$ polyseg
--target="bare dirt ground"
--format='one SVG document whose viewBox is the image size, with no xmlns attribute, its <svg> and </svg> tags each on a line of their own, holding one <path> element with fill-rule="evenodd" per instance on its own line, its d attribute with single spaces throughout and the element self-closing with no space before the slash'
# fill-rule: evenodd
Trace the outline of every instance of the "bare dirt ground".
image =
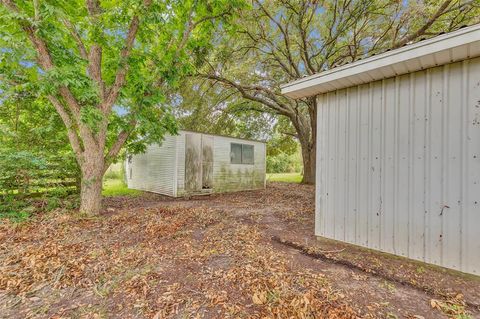
<svg viewBox="0 0 480 319">
<path fill-rule="evenodd" d="M 87 218 L 72 212 L 39 217 L 25 225 L 0 224 L 0 318 L 7 318 L 480 318 L 480 278 L 474 277 L 325 239 L 317 240 L 313 235 L 313 188 L 305 185 L 271 183 L 266 190 L 177 199 L 146 193 L 137 197 L 117 197 L 105 199 L 105 214 L 96 218 Z"/>
</svg>

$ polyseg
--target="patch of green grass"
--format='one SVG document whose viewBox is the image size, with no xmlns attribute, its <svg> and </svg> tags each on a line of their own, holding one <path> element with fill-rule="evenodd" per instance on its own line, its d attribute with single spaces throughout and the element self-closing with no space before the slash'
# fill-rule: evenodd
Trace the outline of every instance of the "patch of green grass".
<svg viewBox="0 0 480 319">
<path fill-rule="evenodd" d="M 302 175 L 299 173 L 270 173 L 272 174 L 267 174 L 267 181 L 281 182 L 294 183 L 300 183 L 302 179 Z"/>
<path fill-rule="evenodd" d="M 8 195 L 6 196 L 0 196 L 0 219 L 8 219 L 12 222 L 16 223 L 20 223 L 27 220 L 35 209 L 35 207 L 31 205 L 28 200 L 22 200 L 18 198 L 13 195 Z"/>
<path fill-rule="evenodd" d="M 141 191 L 127 188 L 127 187 L 124 182 L 120 179 L 105 179 L 103 183 L 103 190 L 102 194 L 105 196 L 135 196 L 141 194 Z"/>
</svg>

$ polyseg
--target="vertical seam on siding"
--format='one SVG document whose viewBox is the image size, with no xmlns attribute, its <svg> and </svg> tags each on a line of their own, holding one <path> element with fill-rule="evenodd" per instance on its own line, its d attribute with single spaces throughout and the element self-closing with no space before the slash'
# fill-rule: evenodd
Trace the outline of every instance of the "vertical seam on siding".
<svg viewBox="0 0 480 319">
<path fill-rule="evenodd" d="M 414 223 L 413 213 L 414 209 L 413 208 L 414 186 L 413 182 L 414 176 L 413 177 L 415 158 L 415 141 L 414 137 L 415 119 L 414 105 L 415 101 L 415 88 L 414 84 L 415 80 L 413 72 L 409 77 L 409 111 L 408 115 L 409 131 L 408 141 L 409 145 L 408 152 L 408 179 L 407 186 L 409 191 L 408 194 L 408 224 L 407 247 L 407 256 L 412 257 L 413 253 L 412 228 Z"/>
<path fill-rule="evenodd" d="M 449 169 L 448 168 L 448 162 L 449 140 L 448 135 L 449 131 L 448 118 L 448 109 L 449 91 L 448 89 L 450 68 L 448 64 L 443 67 L 442 72 L 443 77 L 442 98 L 442 134 L 441 138 L 442 152 L 441 167 L 442 171 L 441 188 L 441 208 L 448 204 L 446 202 L 448 197 L 446 193 L 446 184 L 448 176 Z M 444 255 L 445 243 L 445 219 L 444 214 L 441 214 L 441 226 L 440 233 L 441 237 L 440 248 L 440 264 L 445 265 Z M 443 212 L 448 214 L 448 210 Z"/>
<path fill-rule="evenodd" d="M 340 199 L 339 192 L 339 184 L 338 180 L 339 176 L 339 163 L 338 165 L 339 157 L 338 159 L 339 151 L 339 142 L 338 144 L 339 138 L 340 123 L 339 100 L 339 95 L 337 90 L 335 93 L 335 112 L 334 112 L 336 119 L 335 136 L 334 141 L 335 139 L 335 158 L 334 163 L 335 171 L 334 196 L 334 213 L 333 217 L 334 221 L 334 228 L 333 230 L 335 239 L 338 239 L 337 229 L 338 225 L 337 224 L 338 206 L 339 197 Z"/>
<path fill-rule="evenodd" d="M 175 148 L 174 150 L 175 154 L 174 173 L 174 197 L 177 197 L 178 181 L 178 136 L 179 135 L 175 136 L 175 144 L 174 142 Z"/>
<path fill-rule="evenodd" d="M 356 145 L 355 154 L 356 158 L 355 169 L 355 210 L 355 242 L 357 243 L 359 242 L 358 237 L 358 225 L 359 203 L 359 185 L 360 187 L 359 178 L 359 163 L 361 163 L 360 154 L 360 132 L 361 128 L 360 115 L 360 111 L 361 107 L 360 102 L 360 86 L 357 87 L 356 106 Z"/>
<path fill-rule="evenodd" d="M 399 210 L 397 206 L 399 194 L 398 195 L 399 185 L 399 149 L 400 145 L 399 136 L 400 138 L 399 129 L 400 107 L 400 80 L 398 75 L 394 79 L 395 83 L 394 92 L 395 92 L 394 109 L 394 131 L 393 164 L 394 168 L 393 181 L 393 195 L 392 199 L 393 203 L 393 219 L 394 223 L 393 232 L 393 250 L 395 254 L 399 254 L 399 248 L 397 242 L 399 237 L 398 232 L 398 216 Z"/>
<path fill-rule="evenodd" d="M 368 99 L 369 103 L 368 108 L 368 146 L 367 161 L 368 165 L 367 184 L 367 242 L 367 246 L 372 248 L 372 244 L 370 240 L 371 233 L 372 219 L 372 205 L 371 201 L 372 187 L 372 176 L 371 178 L 372 159 L 371 152 L 372 154 L 373 135 L 373 131 L 372 127 L 373 121 L 373 85 L 372 81 L 369 85 L 369 95 Z"/>
<path fill-rule="evenodd" d="M 325 197 L 325 213 L 323 216 L 324 225 L 323 226 L 323 233 L 325 237 L 327 228 L 326 222 L 327 218 L 327 214 L 331 214 L 330 206 L 331 206 L 329 194 L 331 185 L 330 178 L 331 173 L 330 170 L 330 156 L 332 156 L 330 147 L 331 139 L 331 124 L 330 118 L 331 116 L 331 110 L 332 106 L 330 96 L 331 96 L 330 92 L 327 96 L 327 102 L 328 106 L 326 114 L 326 118 L 328 118 L 327 125 L 327 135 L 325 149 L 326 147 L 326 167 L 329 167 L 326 171 L 325 178 L 325 189 L 324 193 Z"/>
<path fill-rule="evenodd" d="M 379 246 L 381 250 L 386 251 L 385 243 L 384 239 L 386 227 L 385 226 L 385 211 L 384 207 L 385 189 L 385 180 L 383 175 L 385 168 L 385 134 L 386 112 L 387 105 L 386 100 L 386 90 L 385 79 L 383 79 L 381 89 L 381 95 L 380 134 L 380 148 L 379 161 L 378 161 L 380 173 L 379 194 L 380 198 L 379 209 Z"/>
<path fill-rule="evenodd" d="M 331 184 L 331 168 L 330 156 L 332 156 L 331 151 L 331 140 L 332 136 L 331 131 L 331 113 L 332 108 L 331 93 L 326 96 L 326 103 L 328 106 L 325 112 L 325 119 L 324 119 L 326 127 L 326 135 L 324 147 L 325 147 L 325 173 L 324 177 L 325 179 L 323 195 L 324 195 L 325 203 L 324 205 L 325 211 L 323 215 L 323 222 L 324 220 L 323 231 L 324 235 L 328 234 L 327 233 L 327 220 L 330 216 L 331 212 L 331 204 L 330 200 Z"/>
<path fill-rule="evenodd" d="M 469 79 L 468 60 L 464 60 L 462 64 L 462 107 L 461 126 L 462 130 L 461 153 L 461 170 L 462 180 L 460 184 L 461 189 L 460 190 L 462 200 L 460 209 L 461 223 L 461 253 L 460 270 L 467 270 L 468 266 L 468 241 L 466 237 L 466 228 L 468 224 L 468 212 L 466 204 L 468 203 L 467 187 L 468 165 L 468 145 L 467 141 L 468 137 L 468 112 L 467 99 L 469 92 Z"/>
<path fill-rule="evenodd" d="M 424 171 L 425 171 L 425 210 L 424 212 L 425 216 L 425 220 L 424 225 L 425 229 L 424 234 L 425 244 L 424 261 L 431 261 L 431 257 L 430 224 L 431 220 L 430 215 L 431 204 L 430 183 L 431 151 L 431 101 L 432 89 L 431 84 L 432 78 L 431 73 L 431 69 L 427 69 L 427 95 L 425 127 L 426 134 L 425 135 L 425 161 L 426 163 Z"/>
<path fill-rule="evenodd" d="M 347 221 L 350 215 L 350 211 L 349 190 L 350 190 L 349 183 L 349 146 L 350 136 L 349 138 L 350 132 L 349 128 L 350 120 L 350 100 L 349 87 L 346 90 L 346 101 L 345 120 L 344 118 L 345 124 L 345 163 L 344 167 L 345 171 L 344 179 L 345 183 L 345 195 L 344 218 L 344 240 L 348 239 L 347 238 L 347 225 L 350 225 L 351 221 Z"/>
</svg>

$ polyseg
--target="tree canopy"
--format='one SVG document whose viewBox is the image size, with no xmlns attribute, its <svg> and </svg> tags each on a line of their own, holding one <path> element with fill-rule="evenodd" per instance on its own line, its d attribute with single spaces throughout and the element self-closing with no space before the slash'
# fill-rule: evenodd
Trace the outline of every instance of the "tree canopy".
<svg viewBox="0 0 480 319">
<path fill-rule="evenodd" d="M 304 182 L 313 183 L 315 174 L 316 112 L 316 98 L 308 98 L 294 100 L 283 96 L 280 91 L 281 85 L 331 68 L 346 63 L 427 37 L 454 30 L 465 24 L 470 24 L 480 21 L 480 6 L 478 1 L 464 1 L 456 0 L 432 1 L 352 0 L 294 1 L 290 0 L 268 1 L 253 0 L 253 8 L 242 8 L 237 11 L 237 27 L 234 32 L 224 32 L 217 35 L 217 48 L 208 58 L 208 62 L 200 72 L 200 75 L 250 101 L 252 109 L 288 118 L 302 147 L 305 172 Z"/>
<path fill-rule="evenodd" d="M 2 0 L 0 10 L 0 64 L 2 70 L 3 100 L 14 96 L 11 92 L 22 86 L 37 93 L 36 97 L 47 100 L 53 106 L 65 125 L 69 141 L 82 171 L 82 210 L 97 213 L 100 207 L 101 180 L 105 171 L 125 144 L 133 151 L 142 151 L 147 143 L 159 142 L 166 132 L 174 133 L 176 129 L 175 121 L 168 106 L 163 103 L 165 86 L 177 86 L 181 78 L 193 70 L 212 47 L 211 36 L 221 21 L 227 21 L 232 9 L 242 2 L 223 0 L 217 1 L 182 1 L 178 0 L 160 1 L 145 0 L 111 1 L 89 0 L 85 1 L 24 1 Z"/>
</svg>

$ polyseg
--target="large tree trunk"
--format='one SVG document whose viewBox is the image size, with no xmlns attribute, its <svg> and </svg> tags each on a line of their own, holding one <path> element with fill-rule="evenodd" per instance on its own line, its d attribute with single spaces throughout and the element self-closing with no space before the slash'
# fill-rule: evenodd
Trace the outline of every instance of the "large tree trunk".
<svg viewBox="0 0 480 319">
<path fill-rule="evenodd" d="M 88 179 L 84 178 L 82 181 L 81 194 L 81 198 L 80 211 L 86 214 L 90 215 L 94 215 L 99 214 L 101 210 L 102 194 L 102 177 L 97 177 L 92 179 Z"/>
<path fill-rule="evenodd" d="M 85 161 L 81 163 L 82 175 L 80 201 L 80 212 L 92 215 L 100 214 L 102 207 L 101 203 L 102 201 L 102 184 L 104 168 L 104 160 L 103 155 L 99 152 L 86 154 Z"/>
<path fill-rule="evenodd" d="M 316 152 L 315 145 L 314 143 L 313 147 L 310 145 L 301 145 L 302 150 L 303 168 L 303 176 L 302 183 L 307 184 L 315 184 L 316 157 Z"/>
<path fill-rule="evenodd" d="M 302 183 L 307 184 L 315 184 L 316 170 L 316 161 L 317 119 L 317 102 L 316 97 L 311 97 L 306 102 L 308 109 L 308 113 L 297 113 L 290 117 L 292 123 L 296 130 L 298 139 L 301 147 L 303 164 L 303 176 Z"/>
</svg>

